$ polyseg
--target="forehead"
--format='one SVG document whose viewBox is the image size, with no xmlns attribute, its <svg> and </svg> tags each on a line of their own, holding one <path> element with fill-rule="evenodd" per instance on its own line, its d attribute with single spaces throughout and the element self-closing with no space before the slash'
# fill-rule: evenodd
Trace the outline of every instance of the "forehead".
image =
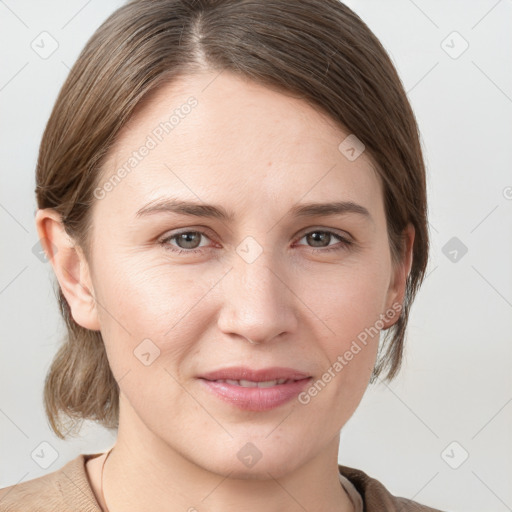
<svg viewBox="0 0 512 512">
<path fill-rule="evenodd" d="M 235 211 L 237 206 L 261 208 L 264 204 L 277 213 L 280 205 L 287 208 L 299 202 L 347 200 L 363 204 L 374 211 L 381 206 L 381 185 L 370 156 L 365 151 L 356 159 L 349 159 L 343 151 L 349 133 L 334 123 L 332 119 L 302 100 L 226 72 L 185 76 L 161 87 L 142 103 L 121 131 L 105 162 L 99 185 L 112 182 L 100 208 L 110 207 L 121 213 L 134 215 L 143 204 L 164 194 L 190 200 L 221 203 L 228 202 Z"/>
</svg>

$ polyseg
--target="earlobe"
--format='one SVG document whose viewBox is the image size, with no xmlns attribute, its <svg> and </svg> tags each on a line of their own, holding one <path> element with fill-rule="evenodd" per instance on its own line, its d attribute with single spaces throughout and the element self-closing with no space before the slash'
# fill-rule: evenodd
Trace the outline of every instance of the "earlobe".
<svg viewBox="0 0 512 512">
<path fill-rule="evenodd" d="M 66 232 L 62 223 L 60 215 L 53 209 L 38 209 L 36 216 L 36 225 L 39 238 L 53 269 L 63 293 L 69 305 L 72 316 L 76 323 L 89 330 L 100 330 L 99 322 L 92 284 L 90 277 L 89 266 L 81 249 Z"/>
<path fill-rule="evenodd" d="M 387 329 L 397 322 L 400 315 L 396 315 L 397 311 L 401 312 L 403 305 L 405 296 L 407 280 L 411 270 L 413 257 L 413 250 L 415 234 L 415 228 L 410 222 L 404 230 L 405 242 L 404 252 L 402 256 L 402 261 L 395 267 L 389 290 L 388 289 L 387 311 L 393 312 L 388 319 L 384 321 L 385 325 L 384 329 Z"/>
</svg>

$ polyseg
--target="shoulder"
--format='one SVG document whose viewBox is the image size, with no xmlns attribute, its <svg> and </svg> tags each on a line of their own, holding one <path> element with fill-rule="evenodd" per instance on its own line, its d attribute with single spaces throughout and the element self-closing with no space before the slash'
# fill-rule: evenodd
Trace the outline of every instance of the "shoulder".
<svg viewBox="0 0 512 512">
<path fill-rule="evenodd" d="M 81 454 L 56 471 L 34 479 L 23 482 L 0 489 L 0 512 L 62 512 L 66 511 L 97 512 L 101 511 L 90 486 L 85 468 L 86 457 L 95 456 Z"/>
<path fill-rule="evenodd" d="M 443 512 L 441 511 L 421 504 L 406 498 L 393 496 L 385 487 L 381 482 L 371 477 L 361 470 L 338 464 L 339 472 L 351 481 L 363 499 L 365 512 Z"/>
</svg>

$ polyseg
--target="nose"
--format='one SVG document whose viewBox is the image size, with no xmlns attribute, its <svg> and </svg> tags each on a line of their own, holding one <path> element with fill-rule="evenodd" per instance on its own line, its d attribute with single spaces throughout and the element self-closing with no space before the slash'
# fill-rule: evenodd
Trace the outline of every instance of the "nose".
<svg viewBox="0 0 512 512">
<path fill-rule="evenodd" d="M 231 336 L 238 337 L 246 343 L 250 341 L 254 344 L 262 344 L 270 342 L 281 336 L 289 335 L 295 332 L 298 324 L 297 315 L 298 300 L 292 291 L 289 281 L 288 273 L 263 253 L 256 261 L 249 263 L 240 258 L 222 282 L 222 308 L 219 316 L 218 327 L 224 333 Z"/>
</svg>

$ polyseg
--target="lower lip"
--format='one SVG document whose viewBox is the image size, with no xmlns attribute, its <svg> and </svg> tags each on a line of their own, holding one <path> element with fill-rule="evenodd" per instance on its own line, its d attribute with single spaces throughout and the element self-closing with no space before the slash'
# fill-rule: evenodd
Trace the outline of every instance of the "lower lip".
<svg viewBox="0 0 512 512">
<path fill-rule="evenodd" d="M 271 387 L 264 388 L 254 387 L 245 387 L 224 383 L 200 379 L 209 390 L 223 400 L 243 410 L 254 411 L 264 411 L 276 408 L 286 403 L 295 397 L 307 386 L 311 379 L 310 377 L 289 383 L 276 385 Z"/>
</svg>

